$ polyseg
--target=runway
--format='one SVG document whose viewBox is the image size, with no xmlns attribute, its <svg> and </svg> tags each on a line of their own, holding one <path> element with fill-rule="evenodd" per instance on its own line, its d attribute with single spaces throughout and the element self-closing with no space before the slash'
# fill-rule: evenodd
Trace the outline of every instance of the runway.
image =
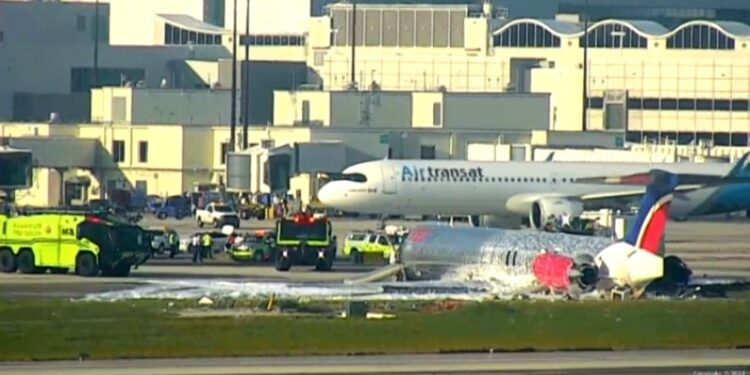
<svg viewBox="0 0 750 375">
<path fill-rule="evenodd" d="M 617 373 L 621 374 L 650 372 L 707 375 L 720 370 L 719 374 L 747 375 L 750 370 L 750 349 L 738 350 L 714 350 L 578 352 L 460 354 L 426 355 L 340 356 L 233 358 L 219 359 L 198 359 L 85 361 L 46 362 L 36 363 L 0 363 L 0 373 L 7 375 L 25 374 L 48 375 L 86 374 L 109 375 L 190 375 L 194 374 L 217 375 L 276 374 L 389 374 L 430 373 L 451 374 L 508 372 L 521 373 L 567 372 L 572 373 Z"/>
</svg>

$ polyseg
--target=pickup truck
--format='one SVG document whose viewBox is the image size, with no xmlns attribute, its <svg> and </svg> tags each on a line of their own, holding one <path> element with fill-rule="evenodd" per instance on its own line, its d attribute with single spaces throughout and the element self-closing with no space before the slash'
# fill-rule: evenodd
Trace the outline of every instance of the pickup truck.
<svg viewBox="0 0 750 375">
<path fill-rule="evenodd" d="M 226 225 L 230 225 L 235 228 L 240 228 L 240 221 L 238 215 L 230 206 L 215 203 L 211 203 L 202 209 L 197 209 L 195 215 L 198 226 L 202 228 L 205 224 L 209 224 L 216 228 L 220 228 Z"/>
<path fill-rule="evenodd" d="M 380 254 L 384 260 L 389 260 L 398 247 L 399 243 L 396 236 L 390 236 L 383 232 L 371 232 L 354 232 L 350 233 L 345 240 L 343 252 L 345 256 L 350 256 L 352 263 L 357 264 L 364 263 L 364 254 Z"/>
</svg>

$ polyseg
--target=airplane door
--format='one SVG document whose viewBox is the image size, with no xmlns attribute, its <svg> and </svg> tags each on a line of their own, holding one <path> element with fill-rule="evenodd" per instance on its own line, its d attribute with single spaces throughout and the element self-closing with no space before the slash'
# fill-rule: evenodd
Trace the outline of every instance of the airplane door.
<svg viewBox="0 0 750 375">
<path fill-rule="evenodd" d="M 550 187 L 553 192 L 558 190 L 560 182 L 560 178 L 557 173 L 553 172 L 550 174 L 550 178 L 548 182 Z"/>
<path fill-rule="evenodd" d="M 396 194 L 396 169 L 390 166 L 382 166 L 383 186 L 383 194 Z"/>
</svg>

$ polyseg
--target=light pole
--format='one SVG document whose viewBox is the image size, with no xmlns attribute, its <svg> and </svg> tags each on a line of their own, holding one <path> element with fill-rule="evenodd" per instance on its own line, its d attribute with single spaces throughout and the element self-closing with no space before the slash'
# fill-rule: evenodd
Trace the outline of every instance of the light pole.
<svg viewBox="0 0 750 375">
<path fill-rule="evenodd" d="M 96 88 L 98 85 L 98 55 L 99 33 L 99 0 L 96 0 L 95 5 L 94 33 L 94 47 L 93 68 L 93 72 L 92 87 Z"/>
<path fill-rule="evenodd" d="M 588 22 L 589 0 L 585 0 L 583 16 L 584 20 L 583 47 L 583 94 L 582 117 L 582 131 L 586 131 L 588 127 L 587 115 L 588 111 L 588 47 Z"/>
<path fill-rule="evenodd" d="M 232 50 L 232 68 L 231 91 L 231 109 L 230 132 L 230 141 L 228 149 L 229 152 L 233 152 L 235 148 L 236 116 L 236 107 L 237 63 L 237 42 L 238 44 L 237 35 L 237 0 L 233 0 L 233 27 Z"/>
<path fill-rule="evenodd" d="M 352 88 L 356 87 L 355 67 L 356 49 L 356 7 L 357 5 L 356 0 L 352 0 L 352 10 L 351 33 L 351 71 L 350 84 Z"/>
<path fill-rule="evenodd" d="M 245 39 L 245 60 L 244 64 L 245 68 L 243 72 L 244 89 L 242 95 L 244 105 L 243 122 L 243 131 L 242 148 L 247 150 L 248 144 L 248 136 L 249 114 L 249 71 L 249 43 L 250 31 L 249 26 L 250 4 L 250 0 L 247 0 L 246 5 L 246 16 Z"/>
</svg>

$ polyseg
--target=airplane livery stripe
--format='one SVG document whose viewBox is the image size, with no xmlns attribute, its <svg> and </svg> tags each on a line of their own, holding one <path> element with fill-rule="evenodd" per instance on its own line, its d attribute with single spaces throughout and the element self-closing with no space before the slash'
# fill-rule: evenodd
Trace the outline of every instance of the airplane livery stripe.
<svg viewBox="0 0 750 375">
<path fill-rule="evenodd" d="M 656 201 L 651 207 L 641 223 L 636 224 L 641 225 L 637 240 L 634 245 L 639 248 L 643 249 L 658 255 L 660 251 L 660 245 L 662 237 L 664 233 L 668 216 L 670 203 L 672 199 L 672 194 L 667 194 Z"/>
</svg>

